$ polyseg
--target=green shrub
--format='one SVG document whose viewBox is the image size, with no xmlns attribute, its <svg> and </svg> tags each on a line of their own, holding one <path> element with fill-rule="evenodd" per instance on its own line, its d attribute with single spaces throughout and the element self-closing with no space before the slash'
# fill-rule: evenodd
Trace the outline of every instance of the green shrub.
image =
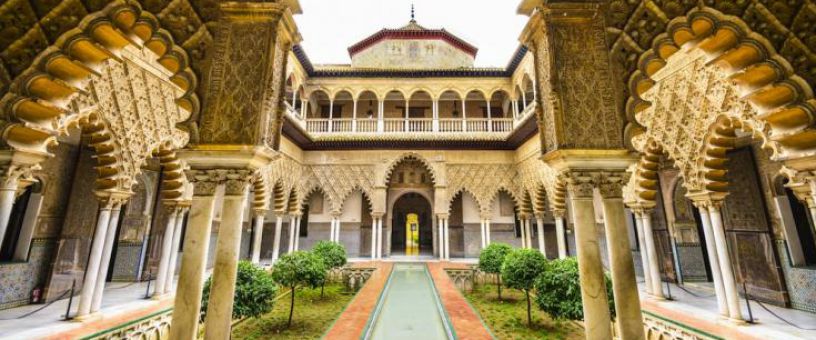
<svg viewBox="0 0 816 340">
<path fill-rule="evenodd" d="M 339 268 L 343 266 L 347 263 L 347 256 L 345 247 L 341 244 L 336 242 L 327 241 L 319 241 L 312 250 L 312 252 L 321 258 L 327 270 L 331 270 Z M 322 299 L 326 279 L 321 284 L 321 297 Z"/>
<path fill-rule="evenodd" d="M 513 248 L 507 244 L 501 243 L 492 243 L 480 251 L 478 267 L 480 271 L 495 275 L 496 279 L 497 292 L 499 300 L 501 300 L 501 288 L 502 284 L 500 275 L 503 262 L 504 264 L 505 257 Z"/>
<path fill-rule="evenodd" d="M 240 261 L 238 264 L 232 318 L 237 319 L 248 317 L 258 317 L 270 312 L 273 308 L 278 289 L 271 275 L 266 271 L 254 265 L 248 261 Z M 212 282 L 212 276 L 206 280 L 203 292 L 201 312 L 201 320 L 205 320 Z"/>
<path fill-rule="evenodd" d="M 513 249 L 505 258 L 501 271 L 501 275 L 503 280 L 508 287 L 524 291 L 527 302 L 527 312 L 528 326 L 531 326 L 531 311 L 530 292 L 534 287 L 535 279 L 546 269 L 547 259 L 538 250 L 528 249 L 522 249 Z"/>
<path fill-rule="evenodd" d="M 537 279 L 535 283 L 535 288 L 537 292 L 536 303 L 540 309 L 546 312 L 554 318 L 560 319 L 579 320 L 583 320 L 583 313 L 578 264 L 575 258 L 568 258 L 550 261 L 547 265 L 546 269 Z M 610 312 L 614 317 L 614 300 L 612 294 L 612 289 L 611 280 L 605 275 L 605 280 Z"/>
<path fill-rule="evenodd" d="M 312 252 L 296 251 L 295 252 L 281 256 L 274 265 L 271 274 L 273 279 L 280 285 L 291 289 L 290 311 L 287 328 L 291 326 L 295 300 L 295 294 L 297 286 L 309 286 L 314 288 L 320 285 L 325 281 L 326 273 L 326 267 L 321 258 Z"/>
</svg>

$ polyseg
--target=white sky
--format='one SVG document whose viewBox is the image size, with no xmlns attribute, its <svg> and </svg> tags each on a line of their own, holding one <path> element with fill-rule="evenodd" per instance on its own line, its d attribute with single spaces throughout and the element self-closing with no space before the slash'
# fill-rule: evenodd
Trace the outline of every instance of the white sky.
<svg viewBox="0 0 816 340">
<path fill-rule="evenodd" d="M 516 9 L 521 0 L 299 0 L 303 9 L 303 14 L 294 16 L 303 38 L 302 45 L 313 64 L 350 64 L 347 47 L 384 28 L 398 28 L 409 23 L 411 3 L 415 5 L 417 23 L 429 29 L 443 28 L 479 48 L 475 64 L 481 67 L 505 67 L 519 44 L 518 38 L 528 18 L 516 14 Z"/>
</svg>

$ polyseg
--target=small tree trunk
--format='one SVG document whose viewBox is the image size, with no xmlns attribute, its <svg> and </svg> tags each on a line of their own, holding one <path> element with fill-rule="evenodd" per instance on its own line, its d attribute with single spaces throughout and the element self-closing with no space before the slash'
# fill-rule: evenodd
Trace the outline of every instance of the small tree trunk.
<svg viewBox="0 0 816 340">
<path fill-rule="evenodd" d="M 527 303 L 527 311 L 528 327 L 532 327 L 531 320 L 531 304 L 530 299 L 529 290 L 525 290 Z"/>
<path fill-rule="evenodd" d="M 293 316 L 293 312 L 295 301 L 295 287 L 294 284 L 291 288 L 290 311 L 289 315 L 287 328 L 290 328 L 291 326 Z"/>
<path fill-rule="evenodd" d="M 500 274 L 497 274 L 497 284 L 498 294 L 498 298 L 501 302 L 502 298 L 501 293 L 502 285 L 501 278 Z"/>
<path fill-rule="evenodd" d="M 324 291 L 325 283 L 324 281 L 323 284 L 321 286 L 321 299 L 323 299 L 324 295 Z"/>
</svg>

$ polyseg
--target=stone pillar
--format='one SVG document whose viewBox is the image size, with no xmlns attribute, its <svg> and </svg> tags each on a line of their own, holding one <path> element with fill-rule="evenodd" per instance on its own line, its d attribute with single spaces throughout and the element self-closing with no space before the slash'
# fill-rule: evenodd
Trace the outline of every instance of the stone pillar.
<svg viewBox="0 0 816 340">
<path fill-rule="evenodd" d="M 91 246 L 91 249 L 80 295 L 78 307 L 77 317 L 80 318 L 84 317 L 90 313 L 92 301 L 98 275 L 107 232 L 111 216 L 111 212 L 115 204 L 118 204 L 114 200 L 106 199 L 100 202 L 96 228 Z"/>
<path fill-rule="evenodd" d="M 439 249 L 438 250 L 439 258 L 440 260 L 444 260 L 444 226 L 443 219 L 441 215 L 438 215 L 437 218 L 438 240 L 439 240 L 438 245 Z"/>
<path fill-rule="evenodd" d="M 371 254 L 370 256 L 372 261 L 377 259 L 377 236 L 378 232 L 377 227 L 377 218 L 379 217 L 372 213 L 371 239 Z"/>
<path fill-rule="evenodd" d="M 482 249 L 486 248 L 487 244 L 486 233 L 485 220 L 481 218 L 480 225 L 480 233 L 481 247 Z"/>
<path fill-rule="evenodd" d="M 377 218 L 377 259 L 382 259 L 383 257 L 383 216 L 381 216 Z"/>
<path fill-rule="evenodd" d="M 526 238 L 525 242 L 527 246 L 527 248 L 531 249 L 533 248 L 532 243 L 532 220 L 528 217 L 526 220 L 525 227 L 526 229 L 525 234 Z"/>
<path fill-rule="evenodd" d="M 113 206 L 108 226 L 107 225 L 108 230 L 105 237 L 105 242 L 98 274 L 91 304 L 91 313 L 95 313 L 100 309 L 108 272 L 110 267 L 109 263 L 111 258 L 113 247 L 116 242 L 116 233 L 119 223 L 122 205 L 124 204 L 124 198 Z"/>
<path fill-rule="evenodd" d="M 168 270 L 172 249 L 173 234 L 174 234 L 176 219 L 180 211 L 180 208 L 174 205 L 166 204 L 165 207 L 168 211 L 166 228 L 163 234 L 160 258 L 154 291 L 152 295 L 155 298 L 164 294 L 164 289 L 169 272 Z"/>
<path fill-rule="evenodd" d="M 651 275 L 648 253 L 645 243 L 645 239 L 643 230 L 642 215 L 647 213 L 644 212 L 642 208 L 633 208 L 632 211 L 635 217 L 635 225 L 638 236 L 638 240 L 640 245 L 640 251 L 642 268 L 646 292 L 651 295 L 652 294 Z"/>
<path fill-rule="evenodd" d="M 603 202 L 603 213 L 605 225 L 605 231 L 615 303 L 618 335 L 621 339 L 644 339 L 645 337 L 636 277 L 630 244 L 626 225 L 625 208 L 623 203 L 622 188 L 628 182 L 629 176 L 627 172 L 613 172 L 602 176 L 599 189 Z"/>
<path fill-rule="evenodd" d="M 291 215 L 290 219 L 288 243 L 288 253 L 292 253 L 294 250 L 294 245 L 296 229 L 296 219 L 297 219 L 295 215 Z"/>
<path fill-rule="evenodd" d="M 172 290 L 177 262 L 177 258 L 179 251 L 182 233 L 184 226 L 184 219 L 189 209 L 189 200 L 178 204 L 185 204 L 177 215 L 174 228 L 172 246 L 170 254 L 167 272 L 167 278 L 164 287 L 161 288 L 164 294 L 168 293 Z"/>
<path fill-rule="evenodd" d="M 193 340 L 197 339 L 203 285 L 213 217 L 215 209 L 216 189 L 225 177 L 225 172 L 216 170 L 205 171 L 201 170 L 192 170 L 187 172 L 188 177 L 194 186 L 194 194 L 192 199 L 188 224 L 184 241 L 184 247 L 181 266 L 175 299 L 169 338 L 176 340 Z"/>
<path fill-rule="evenodd" d="M 443 220 L 444 226 L 444 231 L 443 229 L 444 237 L 444 246 L 445 260 L 450 260 L 450 242 L 449 221 L 449 217 L 445 216 Z"/>
<path fill-rule="evenodd" d="M 489 245 L 491 244 L 491 222 L 490 218 L 486 218 L 485 221 L 485 228 L 486 244 Z"/>
<path fill-rule="evenodd" d="M 280 253 L 280 244 L 282 228 L 283 216 L 283 212 L 276 212 L 276 220 L 274 237 L 273 242 L 273 253 L 272 262 L 276 261 L 279 257 Z"/>
<path fill-rule="evenodd" d="M 252 172 L 246 170 L 233 172 L 225 183 L 225 188 L 222 212 L 222 220 L 217 238 L 216 253 L 212 284 L 207 309 L 207 314 L 205 322 L 205 340 L 230 340 L 232 315 L 237 273 L 237 267 L 240 254 L 243 219 L 243 214 L 247 199 L 247 193 Z"/>
<path fill-rule="evenodd" d="M 528 218 L 525 216 L 521 216 L 520 219 L 521 248 L 528 248 L 527 241 L 526 232 L 528 228 L 527 229 Z"/>
<path fill-rule="evenodd" d="M 0 186 L 0 244 L 3 243 L 7 228 L 10 221 L 10 217 L 16 198 L 16 192 L 19 186 L 17 176 L 10 176 L 10 178 L 5 178 L 2 186 Z"/>
<path fill-rule="evenodd" d="M 340 214 L 337 214 L 335 218 L 335 242 L 340 243 L 341 243 L 340 238 L 341 229 L 341 225 Z"/>
<path fill-rule="evenodd" d="M 296 228 L 296 230 L 294 238 L 294 244 L 295 242 L 294 250 L 297 251 L 299 250 L 299 241 L 300 235 L 299 237 L 302 220 L 302 215 L 297 215 Z"/>
<path fill-rule="evenodd" d="M 736 282 L 732 266 L 722 218 L 720 210 L 723 200 L 713 201 L 708 207 L 714 239 L 722 276 L 723 288 L 727 301 L 729 317 L 733 320 L 742 322 L 744 320 L 739 302 L 739 293 L 737 289 Z"/>
<path fill-rule="evenodd" d="M 648 265 L 650 278 L 652 296 L 657 299 L 664 299 L 662 284 L 662 280 L 656 247 L 654 240 L 654 234 L 652 228 L 650 214 L 651 210 L 645 210 L 641 215 L 641 222 L 643 226 L 644 241 L 649 263 Z"/>
<path fill-rule="evenodd" d="M 251 262 L 254 264 L 260 264 L 262 240 L 265 218 L 267 211 L 263 209 L 253 209 L 254 221 L 253 226 L 254 230 L 252 244 L 252 249 Z"/>
<path fill-rule="evenodd" d="M 575 221 L 575 234 L 584 317 L 584 325 L 587 339 L 612 339 L 611 324 L 604 274 L 600 251 L 596 232 L 594 207 L 593 202 L 593 184 L 591 180 L 591 174 L 577 172 L 571 174 L 567 188 L 569 192 L 569 198 Z"/>
<path fill-rule="evenodd" d="M 707 253 L 713 280 L 720 315 L 727 317 L 729 316 L 726 297 L 724 292 L 722 276 L 720 268 L 718 256 L 708 208 L 708 202 L 704 200 L 694 200 L 694 205 L 698 208 L 705 240 Z"/>
<path fill-rule="evenodd" d="M 546 257 L 546 246 L 544 237 L 543 220 L 543 216 L 541 215 L 536 215 L 536 223 L 538 238 L 538 242 L 539 248 L 541 253 Z"/>
<path fill-rule="evenodd" d="M 566 211 L 562 210 L 553 210 L 553 213 L 555 221 L 556 230 L 556 234 L 558 253 L 558 258 L 563 259 L 567 257 L 566 244 L 565 225 L 566 215 Z"/>
</svg>

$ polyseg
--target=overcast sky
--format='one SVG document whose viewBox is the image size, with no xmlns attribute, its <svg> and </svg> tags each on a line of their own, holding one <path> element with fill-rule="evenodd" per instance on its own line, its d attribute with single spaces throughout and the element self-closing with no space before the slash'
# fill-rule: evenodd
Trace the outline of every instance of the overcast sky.
<svg viewBox="0 0 816 340">
<path fill-rule="evenodd" d="M 398 28 L 409 23 L 411 3 L 415 5 L 417 22 L 424 27 L 436 29 L 443 28 L 479 48 L 476 60 L 476 66 L 506 66 L 519 43 L 518 38 L 527 21 L 527 17 L 516 15 L 516 9 L 521 0 L 299 0 L 303 9 L 303 14 L 294 16 L 303 37 L 302 44 L 310 60 L 316 64 L 350 64 L 347 47 L 384 28 Z"/>
</svg>

